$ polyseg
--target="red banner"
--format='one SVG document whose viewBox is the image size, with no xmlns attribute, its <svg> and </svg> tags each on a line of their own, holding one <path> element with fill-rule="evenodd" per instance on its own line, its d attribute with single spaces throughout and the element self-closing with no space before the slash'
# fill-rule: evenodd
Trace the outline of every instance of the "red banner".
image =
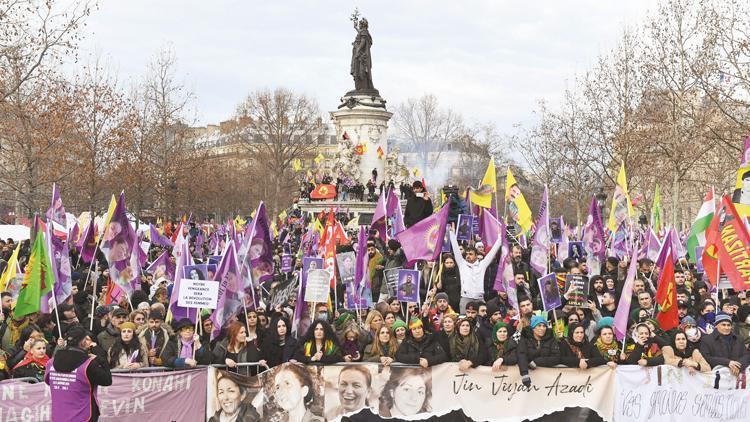
<svg viewBox="0 0 750 422">
<path fill-rule="evenodd" d="M 725 273 L 735 290 L 745 290 L 750 289 L 750 236 L 742 218 L 738 214 L 729 196 L 724 195 L 719 209 L 706 232 L 706 246 L 704 250 L 703 259 L 704 266 L 709 279 L 715 286 L 718 282 L 719 271 Z"/>
<path fill-rule="evenodd" d="M 336 187 L 332 185 L 328 184 L 320 184 L 311 192 L 310 197 L 312 199 L 332 199 L 336 197 Z"/>
</svg>

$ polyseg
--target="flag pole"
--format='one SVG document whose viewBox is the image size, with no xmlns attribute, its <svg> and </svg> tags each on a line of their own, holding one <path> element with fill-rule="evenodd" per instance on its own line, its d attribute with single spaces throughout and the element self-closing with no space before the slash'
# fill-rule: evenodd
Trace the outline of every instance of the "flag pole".
<svg viewBox="0 0 750 422">
<path fill-rule="evenodd" d="M 95 278 L 93 281 L 92 302 L 90 324 L 90 331 L 93 331 L 94 312 L 96 308 L 97 298 L 96 283 L 97 279 Z M 98 273 L 98 261 L 96 261 L 96 270 Z M 84 290 L 85 292 L 85 287 Z"/>
<path fill-rule="evenodd" d="M 57 304 L 56 295 L 53 288 L 52 293 L 52 297 L 53 303 L 55 310 L 55 315 L 56 315 L 59 338 L 63 338 L 60 321 L 59 314 L 58 306 Z"/>
</svg>

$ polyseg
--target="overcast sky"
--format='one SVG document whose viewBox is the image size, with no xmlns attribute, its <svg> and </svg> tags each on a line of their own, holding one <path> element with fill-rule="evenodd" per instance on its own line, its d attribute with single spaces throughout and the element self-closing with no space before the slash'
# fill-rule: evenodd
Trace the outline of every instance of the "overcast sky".
<svg viewBox="0 0 750 422">
<path fill-rule="evenodd" d="M 145 72 L 147 63 L 164 46 L 172 46 L 178 58 L 178 70 L 184 82 L 196 94 L 197 124 L 217 123 L 231 117 L 237 104 L 252 90 L 285 86 L 316 98 L 322 111 L 336 110 L 340 97 L 354 86 L 349 71 L 351 44 L 355 35 L 349 18 L 355 5 L 368 20 L 373 40 L 373 83 L 390 105 L 427 93 L 435 94 L 442 104 L 462 113 L 468 121 L 493 121 L 502 132 L 511 132 L 514 123 L 530 123 L 537 101 L 543 98 L 555 105 L 566 85 L 578 74 L 589 68 L 599 54 L 613 48 L 624 27 L 636 25 L 655 6 L 648 0 L 618 1 L 581 0 L 491 1 L 336 1 L 138 0 L 104 1 L 88 20 L 88 36 L 82 43 L 83 55 L 99 52 L 125 85 Z"/>
</svg>

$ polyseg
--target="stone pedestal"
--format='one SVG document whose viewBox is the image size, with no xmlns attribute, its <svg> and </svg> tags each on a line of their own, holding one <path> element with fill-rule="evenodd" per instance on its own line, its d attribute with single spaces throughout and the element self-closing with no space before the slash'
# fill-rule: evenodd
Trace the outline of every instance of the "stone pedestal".
<svg viewBox="0 0 750 422">
<path fill-rule="evenodd" d="M 376 90 L 364 92 L 358 91 L 349 92 L 342 98 L 338 110 L 330 113 L 340 145 L 340 152 L 341 161 L 339 169 L 364 185 L 372 178 L 372 170 L 376 169 L 378 173 L 377 182 L 378 186 L 383 180 L 388 180 L 386 173 L 386 164 L 388 157 L 388 122 L 393 113 L 386 111 L 385 102 Z M 348 140 L 344 139 L 344 133 L 348 135 Z M 378 147 L 382 152 L 379 158 Z"/>
</svg>

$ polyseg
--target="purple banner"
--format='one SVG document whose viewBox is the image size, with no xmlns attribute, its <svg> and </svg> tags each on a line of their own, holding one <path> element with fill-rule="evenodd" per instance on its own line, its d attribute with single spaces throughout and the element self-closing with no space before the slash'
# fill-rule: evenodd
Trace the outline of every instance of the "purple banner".
<svg viewBox="0 0 750 422">
<path fill-rule="evenodd" d="M 152 373 L 114 373 L 112 386 L 98 388 L 98 399 L 101 415 L 99 421 L 137 422 L 150 421 L 203 421 L 205 412 L 207 372 L 204 368 L 199 370 Z M 0 383 L 0 388 L 3 392 L 3 400 L 0 400 L 0 420 L 6 421 L 12 420 L 42 422 L 53 420 L 50 394 L 48 386 L 43 383 L 31 384 L 11 380 Z M 55 420 L 66 420 L 65 415 L 56 415 Z"/>
</svg>

